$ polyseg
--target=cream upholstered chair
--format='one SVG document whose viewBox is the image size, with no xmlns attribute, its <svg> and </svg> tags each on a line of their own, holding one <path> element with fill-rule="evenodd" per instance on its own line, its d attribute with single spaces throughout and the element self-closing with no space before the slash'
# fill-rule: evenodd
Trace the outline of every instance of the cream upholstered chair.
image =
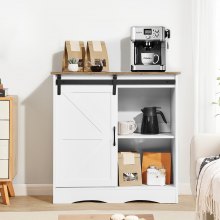
<svg viewBox="0 0 220 220">
<path fill-rule="evenodd" d="M 191 188 L 193 195 L 196 195 L 196 183 L 197 179 L 196 170 L 196 164 L 198 159 L 215 155 L 219 155 L 220 153 L 220 134 L 201 134 L 194 136 L 191 142 L 191 157 L 190 170 L 191 168 L 190 174 L 191 184 Z M 211 219 L 213 219 L 212 216 L 208 215 L 207 216 L 206 220 Z"/>
</svg>

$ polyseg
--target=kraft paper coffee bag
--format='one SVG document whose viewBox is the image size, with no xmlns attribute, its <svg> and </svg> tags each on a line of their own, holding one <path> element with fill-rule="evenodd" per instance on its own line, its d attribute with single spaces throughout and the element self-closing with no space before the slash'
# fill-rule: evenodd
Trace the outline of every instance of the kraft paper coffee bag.
<svg viewBox="0 0 220 220">
<path fill-rule="evenodd" d="M 87 44 L 86 58 L 85 59 L 84 71 L 91 71 L 90 67 L 92 66 L 90 65 L 98 65 L 101 63 L 103 66 L 103 70 L 101 71 L 108 72 L 109 70 L 109 63 L 107 51 L 105 42 L 103 41 L 88 41 Z"/>
<path fill-rule="evenodd" d="M 141 166 L 140 154 L 131 152 L 119 152 L 118 155 L 118 159 L 119 177 L 119 186 L 135 186 L 142 185 L 142 181 Z"/>
<path fill-rule="evenodd" d="M 83 71 L 84 67 L 85 53 L 85 49 L 84 42 L 82 41 L 66 41 L 65 44 L 63 59 L 62 71 L 65 72 L 69 72 L 68 67 L 68 60 L 72 59 L 74 58 L 78 60 L 79 71 Z"/>
</svg>

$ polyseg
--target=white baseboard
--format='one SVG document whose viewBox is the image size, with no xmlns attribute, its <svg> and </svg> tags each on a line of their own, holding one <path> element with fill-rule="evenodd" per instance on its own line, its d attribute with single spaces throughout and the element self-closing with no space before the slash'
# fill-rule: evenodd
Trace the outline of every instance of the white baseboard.
<svg viewBox="0 0 220 220">
<path fill-rule="evenodd" d="M 53 189 L 53 185 L 51 184 L 13 184 L 14 186 L 15 194 L 18 196 L 37 195 L 52 195 Z"/>
<path fill-rule="evenodd" d="M 35 195 L 52 195 L 53 189 L 53 185 L 51 184 L 14 184 L 15 194 L 18 196 Z M 191 195 L 192 193 L 191 194 L 190 184 L 188 183 L 180 183 L 179 186 L 179 194 L 182 195 Z"/>
<path fill-rule="evenodd" d="M 191 186 L 190 188 L 190 183 L 179 183 L 179 195 L 192 195 Z"/>
</svg>

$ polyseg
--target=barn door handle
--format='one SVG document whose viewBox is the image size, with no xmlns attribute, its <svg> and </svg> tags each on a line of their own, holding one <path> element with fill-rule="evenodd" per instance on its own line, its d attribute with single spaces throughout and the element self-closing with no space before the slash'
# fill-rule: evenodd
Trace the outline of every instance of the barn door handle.
<svg viewBox="0 0 220 220">
<path fill-rule="evenodd" d="M 113 130 L 113 136 L 114 134 L 113 141 L 113 146 L 116 146 L 116 139 L 115 141 L 116 136 L 115 135 L 116 127 L 114 125 Z"/>
</svg>

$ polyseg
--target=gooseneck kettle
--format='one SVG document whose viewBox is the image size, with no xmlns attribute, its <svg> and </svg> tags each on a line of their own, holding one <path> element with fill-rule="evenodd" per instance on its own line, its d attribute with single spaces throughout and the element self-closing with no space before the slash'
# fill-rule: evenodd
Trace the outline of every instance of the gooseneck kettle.
<svg viewBox="0 0 220 220">
<path fill-rule="evenodd" d="M 141 130 L 141 134 L 159 134 L 159 128 L 157 115 L 160 114 L 164 122 L 167 123 L 166 119 L 164 115 L 161 111 L 157 110 L 157 109 L 161 107 L 146 107 L 140 110 L 143 112 L 143 116 Z"/>
</svg>

